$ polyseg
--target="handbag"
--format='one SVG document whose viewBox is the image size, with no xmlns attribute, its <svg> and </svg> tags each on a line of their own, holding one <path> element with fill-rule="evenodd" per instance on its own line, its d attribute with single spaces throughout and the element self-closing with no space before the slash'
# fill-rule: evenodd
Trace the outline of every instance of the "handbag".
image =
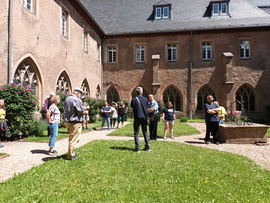
<svg viewBox="0 0 270 203">
<path fill-rule="evenodd" d="M 147 117 L 145 112 L 144 109 L 143 109 L 141 104 L 138 98 L 136 97 L 137 100 L 140 105 L 140 106 L 143 111 L 146 118 L 147 125 L 150 125 L 150 121 L 149 117 Z"/>
</svg>

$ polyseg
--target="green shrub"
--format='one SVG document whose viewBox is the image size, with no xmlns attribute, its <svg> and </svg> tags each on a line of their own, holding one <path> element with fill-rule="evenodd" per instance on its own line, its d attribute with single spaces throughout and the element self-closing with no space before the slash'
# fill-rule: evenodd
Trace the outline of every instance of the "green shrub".
<svg viewBox="0 0 270 203">
<path fill-rule="evenodd" d="M 38 109 L 36 104 L 38 104 L 37 99 L 33 94 L 29 85 L 25 88 L 14 83 L 12 84 L 5 85 L 0 88 L 0 98 L 5 101 L 6 111 L 6 118 L 9 132 L 10 136 L 15 137 L 24 136 L 28 136 L 31 131 L 32 133 L 32 128 L 36 125 L 36 121 L 33 120 L 33 116 L 34 112 Z"/>
<path fill-rule="evenodd" d="M 96 122 L 98 120 L 97 115 L 100 114 L 100 110 L 104 105 L 105 100 L 99 99 L 88 97 L 87 99 L 86 97 L 86 102 L 88 103 L 90 108 L 88 112 L 89 112 L 89 122 Z"/>
<path fill-rule="evenodd" d="M 180 120 L 180 122 L 187 122 L 188 121 L 188 117 L 181 117 Z"/>
</svg>

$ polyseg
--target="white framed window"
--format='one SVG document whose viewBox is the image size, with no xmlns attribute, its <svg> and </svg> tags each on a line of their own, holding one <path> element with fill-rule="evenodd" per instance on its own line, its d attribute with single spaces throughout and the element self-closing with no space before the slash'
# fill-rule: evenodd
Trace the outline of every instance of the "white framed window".
<svg viewBox="0 0 270 203">
<path fill-rule="evenodd" d="M 155 18 L 156 19 L 161 19 L 161 7 L 159 7 L 155 9 L 155 15 L 156 13 Z"/>
<path fill-rule="evenodd" d="M 221 3 L 221 14 L 227 14 L 227 3 Z"/>
<path fill-rule="evenodd" d="M 176 53 L 177 53 L 176 49 L 176 45 L 169 45 L 168 43 L 167 48 L 167 61 L 176 61 L 177 60 Z"/>
<path fill-rule="evenodd" d="M 62 21 L 61 26 L 62 24 L 61 32 L 63 36 L 67 37 L 67 18 L 68 16 L 67 11 L 66 13 L 63 9 L 62 11 L 62 20 L 61 18 Z"/>
<path fill-rule="evenodd" d="M 108 63 L 116 63 L 116 48 L 110 47 L 108 47 Z"/>
<path fill-rule="evenodd" d="M 169 7 L 163 7 L 163 18 L 169 18 Z"/>
<path fill-rule="evenodd" d="M 86 53 L 88 50 L 87 51 L 87 46 L 88 42 L 87 44 L 87 38 L 88 34 L 85 30 L 83 33 L 83 49 Z"/>
<path fill-rule="evenodd" d="M 250 41 L 240 41 L 240 57 L 241 59 L 245 59 L 250 58 Z"/>
<path fill-rule="evenodd" d="M 136 62 L 144 62 L 145 60 L 145 46 L 136 46 Z"/>
<path fill-rule="evenodd" d="M 33 12 L 33 0 L 23 0 L 23 4 L 25 8 L 32 12 Z"/>
<path fill-rule="evenodd" d="M 215 15 L 219 15 L 219 4 L 212 4 L 212 14 Z"/>
<path fill-rule="evenodd" d="M 211 43 L 202 43 L 202 60 L 211 60 L 212 58 L 212 47 Z"/>
</svg>

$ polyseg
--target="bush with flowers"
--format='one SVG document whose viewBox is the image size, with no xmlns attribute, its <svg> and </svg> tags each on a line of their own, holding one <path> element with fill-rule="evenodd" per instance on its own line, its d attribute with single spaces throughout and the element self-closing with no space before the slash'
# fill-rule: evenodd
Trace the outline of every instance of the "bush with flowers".
<svg viewBox="0 0 270 203">
<path fill-rule="evenodd" d="M 158 107 L 160 108 L 158 108 L 160 116 L 162 116 L 162 113 L 165 106 L 164 101 L 160 99 L 156 100 L 157 104 L 158 102 Z"/>
<path fill-rule="evenodd" d="M 34 112 L 38 109 L 38 102 L 36 96 L 32 92 L 30 86 L 27 86 L 26 88 L 14 83 L 12 84 L 5 85 L 0 88 L 0 98 L 5 101 L 6 111 L 6 118 L 10 135 L 15 138 L 17 137 L 26 136 L 33 134 L 40 124 L 40 121 L 34 120 L 33 117 Z"/>
</svg>

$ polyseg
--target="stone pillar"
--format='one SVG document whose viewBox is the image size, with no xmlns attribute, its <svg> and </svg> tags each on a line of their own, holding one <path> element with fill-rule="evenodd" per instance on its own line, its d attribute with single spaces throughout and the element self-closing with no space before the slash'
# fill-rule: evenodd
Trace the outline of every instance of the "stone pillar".
<svg viewBox="0 0 270 203">
<path fill-rule="evenodd" d="M 152 86 L 152 93 L 154 96 L 154 100 L 159 99 L 159 94 L 158 90 L 160 86 L 159 81 L 159 63 L 160 55 L 156 54 L 157 55 L 152 55 L 153 65 L 153 83 L 151 84 Z"/>
<path fill-rule="evenodd" d="M 224 88 L 225 96 L 224 100 L 226 103 L 221 105 L 224 105 L 224 107 L 230 107 L 231 102 L 234 102 L 234 96 L 231 92 L 234 83 L 233 80 L 233 54 L 230 52 L 224 52 L 223 55 L 223 74 Z M 226 110 L 228 110 L 227 108 Z"/>
</svg>

